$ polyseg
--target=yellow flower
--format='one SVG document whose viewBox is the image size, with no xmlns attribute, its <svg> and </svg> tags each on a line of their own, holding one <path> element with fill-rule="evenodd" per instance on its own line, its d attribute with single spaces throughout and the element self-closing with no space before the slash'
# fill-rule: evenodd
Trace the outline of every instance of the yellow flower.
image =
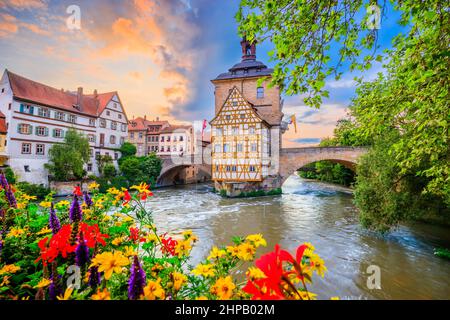
<svg viewBox="0 0 450 320">
<path fill-rule="evenodd" d="M 129 189 L 134 189 L 138 191 L 140 193 L 147 193 L 149 190 L 149 186 L 144 182 L 143 182 L 138 185 L 134 185 Z"/>
<path fill-rule="evenodd" d="M 22 195 L 21 197 L 26 201 L 35 200 L 38 198 L 35 196 L 30 196 L 26 194 L 22 194 Z"/>
<path fill-rule="evenodd" d="M 40 235 L 47 234 L 52 232 L 51 228 L 50 230 L 47 226 L 43 228 L 38 232 L 35 234 Z"/>
<path fill-rule="evenodd" d="M 104 287 L 103 291 L 100 291 L 100 289 L 98 289 L 97 293 L 92 295 L 92 300 L 111 300 L 110 294 L 106 287 L 105 289 Z"/>
<path fill-rule="evenodd" d="M 213 277 L 215 273 L 214 266 L 210 264 L 198 264 L 196 268 L 192 270 L 192 273 L 196 275 L 202 276 L 206 278 L 207 277 Z"/>
<path fill-rule="evenodd" d="M 177 291 L 187 282 L 187 276 L 181 273 L 177 272 L 173 272 L 172 274 L 173 284 L 174 290 Z"/>
<path fill-rule="evenodd" d="M 175 252 L 179 258 L 180 257 L 185 256 L 189 254 L 189 252 L 192 248 L 191 244 L 190 244 L 189 240 L 185 240 L 187 241 L 178 241 L 176 246 L 175 247 Z"/>
<path fill-rule="evenodd" d="M 124 249 L 124 255 L 127 257 L 133 256 L 137 255 L 137 253 L 134 249 L 134 248 L 130 246 L 126 246 Z"/>
<path fill-rule="evenodd" d="M 257 248 L 260 246 L 267 246 L 267 242 L 266 241 L 263 237 L 262 234 L 255 234 L 251 235 L 248 235 L 246 238 L 246 240 L 251 242 Z"/>
<path fill-rule="evenodd" d="M 150 233 L 146 238 L 147 243 L 148 242 L 155 243 L 158 241 L 158 237 L 153 233 Z"/>
<path fill-rule="evenodd" d="M 154 281 L 150 280 L 148 283 L 144 288 L 144 293 L 143 298 L 146 300 L 156 300 L 157 298 L 162 300 L 165 299 L 165 294 L 164 290 L 160 284 L 161 280 L 161 279 L 156 280 L 158 281 Z"/>
<path fill-rule="evenodd" d="M 13 264 L 8 264 L 10 265 L 6 265 L 1 269 L 0 270 L 0 275 L 2 275 L 6 273 L 14 274 L 15 273 L 21 269 L 20 266 L 17 266 Z"/>
<path fill-rule="evenodd" d="M 300 299 L 301 296 L 301 300 L 315 300 L 317 295 L 317 294 L 312 293 L 307 291 L 298 291 L 298 292 L 300 296 L 299 298 L 297 294 L 296 297 L 296 299 Z"/>
<path fill-rule="evenodd" d="M 253 280 L 257 279 L 261 279 L 266 278 L 266 276 L 264 272 L 258 268 L 256 267 L 249 267 L 248 272 L 247 270 L 246 274 L 249 278 Z"/>
<path fill-rule="evenodd" d="M 52 282 L 51 280 L 44 278 L 33 288 L 43 288 L 49 286 Z"/>
<path fill-rule="evenodd" d="M 207 259 L 209 260 L 213 259 L 217 259 L 221 257 L 226 254 L 226 251 L 222 249 L 219 250 L 216 246 L 214 246 L 209 255 Z"/>
<path fill-rule="evenodd" d="M 208 298 L 204 296 L 200 296 L 195 299 L 197 300 L 208 300 Z"/>
<path fill-rule="evenodd" d="M 312 267 L 317 273 L 319 276 L 324 277 L 324 274 L 327 270 L 326 265 L 325 267 L 324 262 L 317 254 L 313 254 L 310 258 L 310 260 Z"/>
<path fill-rule="evenodd" d="M 252 260 L 256 251 L 256 247 L 251 244 L 247 243 L 243 243 L 238 246 L 238 258 L 245 261 L 249 261 Z"/>
<path fill-rule="evenodd" d="M 70 202 L 67 200 L 61 200 L 63 201 L 59 201 L 55 206 L 56 208 L 61 209 L 70 205 Z"/>
<path fill-rule="evenodd" d="M 25 209 L 27 205 L 27 203 L 25 202 L 18 202 L 17 204 L 17 208 L 20 209 Z"/>
<path fill-rule="evenodd" d="M 69 287 L 65 290 L 64 295 L 61 295 L 57 296 L 57 299 L 60 300 L 70 300 L 70 298 L 73 292 L 74 288 L 73 287 Z"/>
<path fill-rule="evenodd" d="M 108 215 L 105 215 L 102 220 L 105 222 L 112 220 L 112 217 Z"/>
<path fill-rule="evenodd" d="M 116 195 L 120 193 L 120 191 L 114 187 L 112 187 L 108 189 L 107 192 L 113 195 Z"/>
<path fill-rule="evenodd" d="M 99 266 L 98 271 L 100 272 L 104 272 L 105 279 L 109 280 L 113 273 L 121 273 L 123 267 L 129 264 L 129 259 L 123 255 L 123 253 L 119 251 L 115 251 L 113 252 L 105 252 L 97 255 L 93 258 L 91 266 Z"/>
<path fill-rule="evenodd" d="M 330 300 L 339 300 L 341 299 L 337 296 L 333 296 L 335 297 L 331 297 Z"/>
<path fill-rule="evenodd" d="M 239 253 L 239 248 L 236 246 L 227 246 L 226 248 L 227 252 L 231 254 L 233 257 L 237 257 L 237 256 Z"/>
<path fill-rule="evenodd" d="M 40 201 L 40 206 L 46 208 L 50 208 L 51 206 L 51 202 L 49 201 L 42 201 L 41 203 Z"/>
<path fill-rule="evenodd" d="M 111 243 L 116 246 L 120 246 L 126 239 L 123 235 L 122 237 L 118 237 L 114 239 L 113 239 Z"/>
<path fill-rule="evenodd" d="M 233 293 L 233 291 L 236 287 L 232 280 L 231 276 L 228 276 L 224 278 L 223 277 L 219 278 L 216 282 L 211 288 L 210 290 L 212 294 L 216 295 L 219 299 L 224 300 L 228 300 L 232 297 Z"/>
<path fill-rule="evenodd" d="M 6 286 L 10 283 L 9 278 L 10 280 L 10 276 L 4 276 L 2 282 L 0 283 L 0 287 Z"/>
<path fill-rule="evenodd" d="M 24 234 L 25 232 L 25 230 L 20 228 L 12 228 L 9 233 L 8 233 L 6 237 L 8 238 L 13 237 L 18 237 Z"/>
<path fill-rule="evenodd" d="M 88 185 L 88 189 L 91 190 L 98 189 L 100 185 L 94 181 L 95 182 L 93 182 Z"/>
</svg>

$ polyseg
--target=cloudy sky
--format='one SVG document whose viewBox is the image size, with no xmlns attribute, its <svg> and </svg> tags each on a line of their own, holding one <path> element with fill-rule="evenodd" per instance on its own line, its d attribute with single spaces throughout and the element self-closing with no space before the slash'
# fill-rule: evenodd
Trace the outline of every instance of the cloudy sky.
<svg viewBox="0 0 450 320">
<path fill-rule="evenodd" d="M 100 0 L 93 1 L 57 0 L 0 0 L 0 67 L 54 87 L 74 90 L 81 85 L 88 94 L 96 88 L 99 92 L 118 91 L 129 117 L 146 115 L 151 119 L 158 117 L 176 121 L 212 120 L 214 109 L 213 85 L 209 81 L 239 61 L 241 54 L 234 15 L 239 4 L 238 0 Z M 285 147 L 316 143 L 322 138 L 331 135 L 337 119 L 343 117 L 354 90 L 353 77 L 358 74 L 345 74 L 341 81 L 328 81 L 327 86 L 330 91 L 330 98 L 326 100 L 319 111 L 303 105 L 301 97 L 285 97 L 285 106 L 283 111 L 287 114 L 296 114 L 298 122 L 298 134 L 292 128 L 283 137 Z M 382 48 L 388 47 L 393 34 L 397 31 L 394 23 L 398 17 L 389 11 L 380 31 Z M 70 5 L 78 5 L 81 15 L 81 29 L 68 28 L 67 20 L 71 14 L 66 11 Z M 272 67 L 274 62 L 268 62 L 267 52 L 272 48 L 270 42 L 258 45 L 257 58 Z M 379 64 L 363 76 L 368 80 L 382 69 Z"/>
</svg>

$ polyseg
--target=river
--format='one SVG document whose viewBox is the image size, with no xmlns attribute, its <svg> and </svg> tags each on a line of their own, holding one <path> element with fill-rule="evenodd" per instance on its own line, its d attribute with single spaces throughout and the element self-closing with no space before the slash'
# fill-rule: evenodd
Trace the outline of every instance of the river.
<svg viewBox="0 0 450 320">
<path fill-rule="evenodd" d="M 293 253 L 298 245 L 304 242 L 310 242 L 316 247 L 316 251 L 324 260 L 328 270 L 324 278 L 315 276 L 310 291 L 318 294 L 318 299 L 328 299 L 336 295 L 343 299 L 450 299 L 450 262 L 433 255 L 434 247 L 450 247 L 450 233 L 448 228 L 421 224 L 403 225 L 387 235 L 381 235 L 363 229 L 358 223 L 357 210 L 352 202 L 351 190 L 328 184 L 305 180 L 293 175 L 283 184 L 283 195 L 240 199 L 225 199 L 211 192 L 212 186 L 208 184 L 202 184 L 158 189 L 148 205 L 152 209 L 155 221 L 160 231 L 175 234 L 187 229 L 192 229 L 200 238 L 194 249 L 191 263 L 196 264 L 207 255 L 212 246 L 230 244 L 232 236 L 242 236 L 254 233 L 262 233 L 268 243 L 268 248 L 258 249 L 258 255 L 273 249 L 276 242 Z M 366 269 L 371 265 L 379 266 L 381 273 L 381 289 L 369 289 L 367 285 L 368 274 Z"/>
</svg>

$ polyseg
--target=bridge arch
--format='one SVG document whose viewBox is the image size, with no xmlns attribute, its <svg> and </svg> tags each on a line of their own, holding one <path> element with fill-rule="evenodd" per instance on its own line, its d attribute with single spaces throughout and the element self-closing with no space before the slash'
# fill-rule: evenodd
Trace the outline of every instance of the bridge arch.
<svg viewBox="0 0 450 320">
<path fill-rule="evenodd" d="M 280 158 L 280 169 L 281 185 L 285 182 L 287 178 L 306 165 L 314 162 L 326 160 L 339 163 L 350 169 L 355 170 L 358 158 L 362 155 L 367 152 L 367 149 L 362 147 L 309 147 L 307 148 L 289 148 L 281 149 Z"/>
<path fill-rule="evenodd" d="M 166 186 L 173 185 L 179 183 L 181 184 L 207 181 L 211 179 L 211 168 L 209 165 L 199 164 L 170 164 L 172 165 L 163 166 L 162 170 L 157 180 L 157 186 Z M 192 174 L 190 170 L 195 170 Z"/>
</svg>

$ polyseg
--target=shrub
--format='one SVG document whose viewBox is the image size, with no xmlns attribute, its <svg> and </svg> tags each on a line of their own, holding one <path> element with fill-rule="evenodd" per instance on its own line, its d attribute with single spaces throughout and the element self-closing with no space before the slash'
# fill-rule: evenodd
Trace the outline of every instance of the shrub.
<svg viewBox="0 0 450 320">
<path fill-rule="evenodd" d="M 51 191 L 50 189 L 42 185 L 33 184 L 26 182 L 19 182 L 15 185 L 19 190 L 25 193 L 30 196 L 36 196 L 38 200 L 43 200 Z"/>
</svg>

